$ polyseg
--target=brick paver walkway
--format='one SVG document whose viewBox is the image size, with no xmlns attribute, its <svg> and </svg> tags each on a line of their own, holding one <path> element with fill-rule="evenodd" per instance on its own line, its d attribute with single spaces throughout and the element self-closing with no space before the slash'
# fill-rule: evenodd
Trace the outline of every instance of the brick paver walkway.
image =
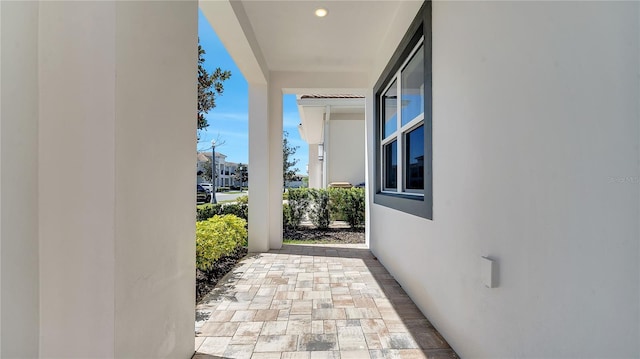
<svg viewBox="0 0 640 359">
<path fill-rule="evenodd" d="M 227 358 L 275 359 L 398 358 L 457 358 L 456 354 L 422 314 L 394 279 L 363 245 L 284 245 L 281 250 L 248 256 L 196 309 L 196 359 Z"/>
</svg>

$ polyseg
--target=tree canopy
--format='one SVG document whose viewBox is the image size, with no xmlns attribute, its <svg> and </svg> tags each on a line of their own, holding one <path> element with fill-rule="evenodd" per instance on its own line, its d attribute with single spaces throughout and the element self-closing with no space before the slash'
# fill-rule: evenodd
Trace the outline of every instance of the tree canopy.
<svg viewBox="0 0 640 359">
<path fill-rule="evenodd" d="M 216 106 L 215 101 L 217 96 L 221 96 L 224 90 L 223 82 L 231 77 L 231 71 L 224 71 L 218 67 L 213 73 L 209 73 L 204 66 L 205 59 L 204 56 L 206 52 L 201 46 L 198 39 L 198 102 L 197 125 L 198 131 L 209 126 L 205 115 Z"/>
<path fill-rule="evenodd" d="M 235 172 L 234 177 L 235 180 L 241 182 L 241 186 L 244 186 L 245 184 L 248 180 L 248 172 L 247 165 L 240 163 L 239 163 Z"/>
<path fill-rule="evenodd" d="M 293 156 L 299 148 L 299 146 L 293 146 L 289 144 L 288 137 L 288 132 L 284 130 L 283 135 L 283 186 L 286 187 L 286 182 L 294 181 L 296 177 L 296 172 L 300 170 L 294 167 L 300 160 L 293 158 Z"/>
</svg>

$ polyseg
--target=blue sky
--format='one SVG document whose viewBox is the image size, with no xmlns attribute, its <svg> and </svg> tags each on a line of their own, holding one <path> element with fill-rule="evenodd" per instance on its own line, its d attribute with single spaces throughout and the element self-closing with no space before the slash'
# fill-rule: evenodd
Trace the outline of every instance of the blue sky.
<svg viewBox="0 0 640 359">
<path fill-rule="evenodd" d="M 224 82 L 224 94 L 216 98 L 216 107 L 206 115 L 209 125 L 207 129 L 200 131 L 200 140 L 198 144 L 198 150 L 210 151 L 212 139 L 219 138 L 219 142 L 225 142 L 222 146 L 216 147 L 216 151 L 227 155 L 227 161 L 248 163 L 248 84 L 202 13 L 199 11 L 199 27 L 198 31 L 201 45 L 206 52 L 205 57 L 205 68 L 212 73 L 218 67 L 224 70 L 230 70 L 233 76 Z M 283 99 L 283 130 L 289 132 L 289 139 L 291 144 L 299 147 L 294 157 L 300 161 L 296 166 L 301 174 L 306 174 L 306 168 L 308 161 L 308 146 L 299 136 L 297 126 L 300 122 L 295 95 L 285 95 Z"/>
</svg>

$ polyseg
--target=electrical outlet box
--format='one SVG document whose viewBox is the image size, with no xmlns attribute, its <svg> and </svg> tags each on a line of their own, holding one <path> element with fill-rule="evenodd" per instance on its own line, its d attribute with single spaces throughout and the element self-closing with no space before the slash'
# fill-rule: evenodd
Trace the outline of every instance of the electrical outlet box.
<svg viewBox="0 0 640 359">
<path fill-rule="evenodd" d="M 497 281 L 497 263 L 492 259 L 483 255 L 481 262 L 481 277 L 484 285 L 489 288 L 496 288 L 498 284 Z"/>
</svg>

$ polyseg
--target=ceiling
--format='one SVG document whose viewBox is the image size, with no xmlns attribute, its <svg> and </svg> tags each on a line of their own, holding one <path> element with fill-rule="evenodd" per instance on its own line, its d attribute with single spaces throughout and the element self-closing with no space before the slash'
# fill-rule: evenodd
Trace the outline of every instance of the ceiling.
<svg viewBox="0 0 640 359">
<path fill-rule="evenodd" d="M 399 1 L 272 1 L 241 0 L 241 4 L 250 23 L 253 33 L 268 67 L 272 71 L 297 71 L 330 72 L 367 71 L 374 65 L 373 60 L 379 49 L 380 40 L 385 37 L 388 28 L 387 24 L 391 23 L 399 7 Z M 329 14 L 323 18 L 316 17 L 313 12 L 320 7 L 327 9 Z"/>
</svg>

